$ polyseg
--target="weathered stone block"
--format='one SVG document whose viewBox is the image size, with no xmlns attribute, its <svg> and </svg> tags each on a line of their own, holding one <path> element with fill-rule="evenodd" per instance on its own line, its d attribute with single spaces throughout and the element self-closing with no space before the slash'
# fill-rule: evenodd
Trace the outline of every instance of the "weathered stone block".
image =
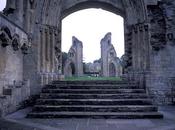
<svg viewBox="0 0 175 130">
<path fill-rule="evenodd" d="M 10 88 L 4 88 L 3 91 L 3 95 L 7 95 L 11 96 L 12 94 L 12 89 Z"/>
</svg>

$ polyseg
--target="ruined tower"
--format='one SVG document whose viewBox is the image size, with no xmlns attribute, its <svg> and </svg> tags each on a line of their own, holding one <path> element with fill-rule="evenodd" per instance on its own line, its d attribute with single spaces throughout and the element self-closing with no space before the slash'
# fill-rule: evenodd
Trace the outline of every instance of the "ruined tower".
<svg viewBox="0 0 175 130">
<path fill-rule="evenodd" d="M 102 67 L 101 72 L 102 76 L 107 77 L 113 77 L 120 76 L 122 73 L 122 68 L 120 63 L 120 59 L 117 56 L 117 54 L 114 47 L 111 42 L 111 33 L 107 33 L 103 39 L 101 41 L 101 69 Z"/>
<path fill-rule="evenodd" d="M 65 64 L 64 70 L 64 74 L 66 77 L 75 76 L 82 76 L 83 74 L 83 47 L 82 42 L 77 39 L 77 38 L 73 36 L 72 39 L 72 45 L 68 53 L 68 57 Z"/>
</svg>

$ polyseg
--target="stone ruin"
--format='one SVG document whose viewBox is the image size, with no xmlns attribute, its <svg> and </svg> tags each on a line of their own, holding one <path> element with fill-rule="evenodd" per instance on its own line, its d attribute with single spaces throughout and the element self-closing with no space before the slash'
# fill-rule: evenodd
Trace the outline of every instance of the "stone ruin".
<svg viewBox="0 0 175 130">
<path fill-rule="evenodd" d="M 64 66 L 64 73 L 65 77 L 79 76 L 83 76 L 83 46 L 82 42 L 77 39 L 76 37 L 72 37 L 72 45 L 68 53 L 68 56 Z"/>
<path fill-rule="evenodd" d="M 111 42 L 111 33 L 107 33 L 103 39 L 101 41 L 101 75 L 105 77 L 113 77 L 122 76 L 122 67 L 120 63 L 120 59 L 117 56 L 117 54 L 114 47 Z"/>
<path fill-rule="evenodd" d="M 114 47 L 111 42 L 111 33 L 107 33 L 103 39 L 102 39 L 100 43 L 101 45 L 101 58 L 98 60 L 96 60 L 92 63 L 87 63 L 86 66 L 86 72 L 92 73 L 92 75 L 94 75 L 97 77 L 99 76 L 106 77 L 118 77 L 122 76 L 122 65 L 120 60 L 117 56 L 117 54 Z M 94 74 L 93 73 L 94 72 Z"/>
<path fill-rule="evenodd" d="M 138 82 L 141 88 L 145 88 L 154 101 L 155 104 L 170 104 L 172 103 L 169 96 L 172 92 L 172 86 L 170 82 L 175 76 L 175 8 L 174 10 L 175 4 L 174 0 L 55 0 L 7 0 L 7 5 L 3 12 L 0 15 L 0 62 L 0 93 L 2 98 L 0 98 L 0 107 L 3 114 L 7 114 L 17 110 L 20 103 L 31 96 L 39 94 L 44 84 L 46 84 L 58 78 L 62 73 L 62 65 L 61 36 L 62 30 L 61 25 L 62 19 L 74 12 L 82 9 L 91 8 L 101 8 L 121 16 L 124 18 L 124 33 L 125 41 L 124 72 L 123 76 L 127 79 Z M 14 81 L 19 83 L 27 81 L 28 87 L 7 87 L 15 84 Z M 8 89 L 11 93 L 7 96 L 4 89 Z M 24 96 L 25 91 L 29 92 Z"/>
</svg>

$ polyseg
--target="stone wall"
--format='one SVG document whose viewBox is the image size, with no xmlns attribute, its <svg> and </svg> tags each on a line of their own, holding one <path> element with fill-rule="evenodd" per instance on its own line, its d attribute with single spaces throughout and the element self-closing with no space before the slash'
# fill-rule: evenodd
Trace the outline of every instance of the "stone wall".
<svg viewBox="0 0 175 130">
<path fill-rule="evenodd" d="M 150 70 L 147 72 L 146 77 L 146 85 L 149 92 L 154 98 L 156 103 L 159 104 L 167 104 L 171 103 L 169 99 L 171 98 L 167 96 L 171 94 L 171 92 L 170 79 L 175 76 L 175 57 L 174 59 L 175 51 L 175 46 L 174 48 L 175 38 L 174 39 L 175 33 L 174 29 L 175 25 L 175 19 L 174 21 L 175 15 L 175 11 L 174 6 L 175 8 L 175 2 L 172 0 L 166 0 L 168 1 L 163 1 L 158 3 L 155 5 L 149 5 L 147 6 L 148 12 L 148 16 L 150 24 Z"/>
<path fill-rule="evenodd" d="M 0 108 L 1 114 L 4 114 L 9 113 L 15 110 L 18 106 L 21 101 L 25 100 L 29 95 L 30 97 L 30 91 L 29 84 L 28 82 L 26 86 L 26 82 L 23 76 L 23 71 L 24 73 L 23 66 L 23 60 L 28 52 L 29 45 L 28 41 L 28 37 L 26 33 L 19 27 L 6 18 L 7 17 L 2 14 L 0 14 Z"/>
<path fill-rule="evenodd" d="M 27 50 L 24 49 L 25 45 L 28 46 L 28 41 L 27 34 L 22 30 L 12 23 L 6 19 L 6 17 L 1 14 L 0 17 L 0 38 L 1 36 L 0 44 L 1 42 L 0 51 L 1 49 L 0 54 L 1 60 L 0 67 L 1 81 L 1 85 L 9 84 L 13 84 L 14 81 L 22 81 L 23 79 L 23 63 L 24 53 L 27 53 Z M 1 88 L 2 91 L 2 85 L 0 88 Z M 1 91 L 0 91 L 1 94 L 3 92 Z"/>
</svg>

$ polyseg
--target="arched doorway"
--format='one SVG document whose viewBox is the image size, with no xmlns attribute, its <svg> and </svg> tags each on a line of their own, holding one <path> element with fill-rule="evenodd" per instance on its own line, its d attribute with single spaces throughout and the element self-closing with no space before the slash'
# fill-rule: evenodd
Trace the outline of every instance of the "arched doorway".
<svg viewBox="0 0 175 130">
<path fill-rule="evenodd" d="M 44 31 L 47 30 L 46 36 L 47 35 L 49 35 L 49 31 L 52 32 L 53 27 L 56 31 L 55 36 L 50 36 L 54 38 L 55 38 L 56 48 L 57 63 L 58 69 L 56 67 L 55 71 L 57 71 L 61 70 L 60 66 L 62 66 L 61 57 L 61 44 L 62 40 L 61 36 L 62 32 L 61 23 L 62 19 L 74 12 L 84 9 L 91 8 L 100 8 L 114 13 L 123 17 L 124 19 L 124 23 L 125 45 L 125 54 L 127 58 L 124 58 L 128 61 L 126 61 L 126 65 L 127 71 L 131 69 L 136 69 L 141 70 L 147 68 L 142 68 L 142 63 L 143 63 L 147 64 L 144 66 L 147 66 L 149 59 L 149 51 L 146 50 L 149 49 L 149 44 L 146 44 L 147 42 L 149 43 L 149 36 L 148 38 L 149 33 L 147 33 L 148 29 L 148 27 L 145 21 L 146 21 L 147 17 L 146 16 L 145 5 L 143 0 L 134 1 L 122 0 L 115 1 L 107 0 L 85 0 L 81 1 L 73 0 L 68 0 L 64 1 L 50 2 L 46 2 L 40 1 L 38 4 L 43 6 L 42 10 L 37 22 L 42 24 L 38 24 L 40 29 L 41 34 L 40 37 L 44 37 L 41 35 L 45 35 Z M 52 12 L 53 8 L 51 10 L 50 5 L 60 5 L 58 6 L 54 6 L 55 13 Z M 140 57 L 145 57 L 141 60 Z M 140 43 L 145 45 L 141 46 Z M 40 8 L 37 10 L 41 10 Z M 136 32 L 140 31 L 140 33 Z"/>
<path fill-rule="evenodd" d="M 63 0 L 59 1 L 37 1 L 37 5 L 43 5 L 41 6 L 37 6 L 37 14 L 36 24 L 34 25 L 35 29 L 33 29 L 37 35 L 34 40 L 34 43 L 40 43 L 36 47 L 40 46 L 39 53 L 38 51 L 40 61 L 38 67 L 42 73 L 43 73 L 49 70 L 49 72 L 60 72 L 62 64 L 62 59 L 61 54 L 62 56 L 61 45 L 62 47 L 61 40 L 62 42 L 61 36 L 62 32 L 61 23 L 62 19 L 72 13 L 83 9 L 92 8 L 100 8 L 114 13 L 123 17 L 124 19 L 124 29 L 125 43 L 126 67 L 127 73 L 130 70 L 135 70 L 137 67 L 137 70 L 142 70 L 143 68 L 141 64 L 142 63 L 149 61 L 149 51 L 146 50 L 149 49 L 149 42 L 149 33 L 147 33 L 149 29 L 146 23 L 147 18 L 144 1 L 142 0 L 135 0 L 131 1 L 127 0 L 119 0 L 115 1 L 111 0 L 85 0 L 81 1 L 73 0 Z M 44 48 L 49 45 L 54 50 L 53 53 L 50 53 L 49 48 L 46 53 Z M 49 53 L 52 60 L 48 60 L 48 66 L 44 65 L 46 58 L 49 58 Z M 30 55 L 34 57 L 38 57 L 35 53 Z M 27 76 L 32 79 L 31 75 L 25 75 Z M 37 66 L 36 65 L 32 63 L 33 66 Z M 54 60 L 54 55 L 56 57 Z M 145 57 L 141 59 L 141 57 Z M 49 68 L 51 65 L 51 69 Z M 54 14 L 53 12 L 54 9 Z"/>
<path fill-rule="evenodd" d="M 68 67 L 67 77 L 70 77 L 75 76 L 75 67 L 74 63 L 71 62 Z"/>
<path fill-rule="evenodd" d="M 110 44 L 112 44 L 114 47 L 117 53 L 117 57 L 121 57 L 124 53 L 124 20 L 121 16 L 102 9 L 88 8 L 89 9 L 85 9 L 78 11 L 77 11 L 69 15 L 62 20 L 62 40 L 61 38 L 62 44 L 62 51 L 67 54 L 69 50 L 72 42 L 71 40 L 73 35 L 74 36 L 81 40 L 83 45 L 83 59 L 84 63 L 92 63 L 93 65 L 93 62 L 100 59 L 101 57 L 101 46 L 100 42 L 104 37 L 106 34 L 110 32 L 112 36 Z M 95 16 L 99 15 L 99 17 Z"/>
<path fill-rule="evenodd" d="M 90 71 L 93 73 L 98 72 L 98 70 L 95 70 L 95 66 L 97 66 L 96 61 L 98 61 L 99 60 L 100 67 L 100 72 L 102 71 L 101 66 L 102 66 L 108 70 L 108 66 L 107 59 L 109 59 L 106 53 L 106 49 L 112 46 L 116 53 L 118 54 L 112 57 L 121 57 L 124 53 L 124 31 L 123 27 L 124 27 L 123 17 L 120 16 L 105 10 L 99 9 L 90 8 L 90 9 L 81 10 L 71 14 L 62 20 L 62 50 L 64 53 L 68 53 L 68 49 L 70 48 L 71 44 L 71 40 L 72 36 L 76 36 L 82 41 L 83 47 L 83 58 L 82 56 L 85 66 L 86 64 L 86 70 L 84 71 L 88 72 Z M 100 74 L 100 77 L 109 77 L 109 74 L 104 75 Z M 102 47 L 102 43 L 101 42 L 102 40 L 107 44 Z M 109 40 L 108 41 L 103 39 L 107 37 L 111 38 L 107 38 Z M 110 36 L 106 36 L 109 32 L 110 32 Z M 103 62 L 103 61 L 106 62 L 104 67 Z M 104 60 L 100 60 L 98 59 L 104 59 L 105 56 L 105 61 Z M 96 16 L 99 15 L 97 19 Z M 93 68 L 94 65 L 94 69 L 91 68 Z M 115 76 L 114 74 L 113 77 Z"/>
<path fill-rule="evenodd" d="M 110 63 L 109 66 L 109 77 L 115 77 L 116 75 L 116 68 L 114 64 L 115 63 Z"/>
</svg>

